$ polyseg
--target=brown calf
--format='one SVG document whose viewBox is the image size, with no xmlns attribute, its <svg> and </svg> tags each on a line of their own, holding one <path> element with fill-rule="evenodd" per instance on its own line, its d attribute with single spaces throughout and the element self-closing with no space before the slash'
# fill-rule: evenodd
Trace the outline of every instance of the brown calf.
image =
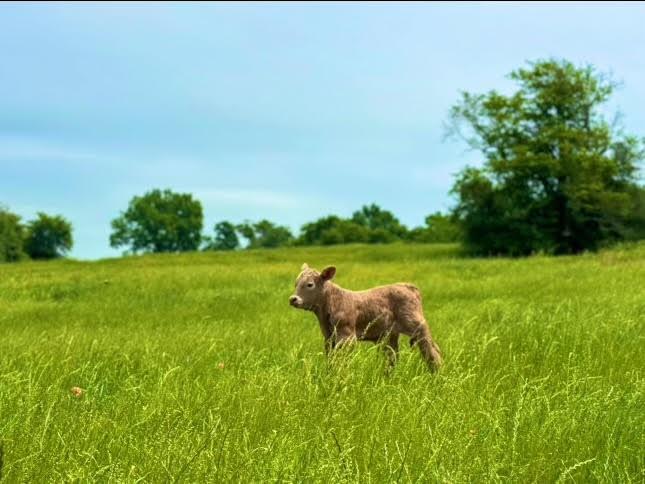
<svg viewBox="0 0 645 484">
<path fill-rule="evenodd" d="M 336 272 L 336 268 L 332 266 L 326 268 L 320 273 L 304 263 L 295 284 L 296 292 L 289 299 L 290 304 L 296 308 L 312 311 L 316 314 L 325 340 L 326 351 L 355 340 L 374 341 L 385 341 L 392 365 L 395 361 L 398 350 L 398 340 L 400 333 L 409 336 L 411 345 L 418 345 L 422 355 L 432 371 L 436 371 L 442 363 L 440 350 L 433 340 L 422 310 L 421 295 L 417 287 L 411 284 L 399 283 L 378 287 L 363 291 L 349 291 L 331 282 Z"/>
</svg>

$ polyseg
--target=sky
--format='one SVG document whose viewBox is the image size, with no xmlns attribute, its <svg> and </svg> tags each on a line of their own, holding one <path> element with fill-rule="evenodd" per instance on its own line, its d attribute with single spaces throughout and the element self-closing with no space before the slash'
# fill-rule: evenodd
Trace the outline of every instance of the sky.
<svg viewBox="0 0 645 484">
<path fill-rule="evenodd" d="M 590 63 L 622 83 L 608 110 L 621 110 L 626 131 L 645 136 L 645 3 L 441 3 L 4 3 L 0 3 L 0 203 L 29 221 L 39 211 L 62 215 L 73 223 L 75 245 L 69 256 L 83 260 L 117 256 L 124 250 L 109 248 L 110 221 L 126 208 L 130 198 L 157 187 L 191 193 L 203 203 L 206 235 L 217 221 L 271 220 L 297 231 L 302 224 L 328 214 L 347 216 L 365 204 L 376 203 L 394 212 L 407 226 L 421 226 L 429 213 L 448 210 L 454 202 L 448 194 L 456 173 L 465 166 L 480 164 L 480 156 L 456 140 L 444 140 L 444 124 L 461 91 L 512 90 L 507 74 L 531 60 L 555 57 L 581 64 Z"/>
</svg>

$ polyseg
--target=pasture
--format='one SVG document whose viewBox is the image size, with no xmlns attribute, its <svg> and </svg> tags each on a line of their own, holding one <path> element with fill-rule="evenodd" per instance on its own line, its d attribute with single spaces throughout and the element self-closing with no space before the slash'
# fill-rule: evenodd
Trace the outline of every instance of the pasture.
<svg viewBox="0 0 645 484">
<path fill-rule="evenodd" d="M 388 246 L 354 246 L 148 256 L 90 262 L 32 262 L 0 265 L 0 432 L 3 482 L 89 481 L 282 482 L 458 482 L 489 481 L 530 482 L 642 482 L 645 477 L 645 350 L 645 244 L 629 246 L 576 257 L 509 259 L 462 259 L 454 246 L 397 244 Z M 399 363 L 389 375 L 381 349 L 365 342 L 327 362 L 315 315 L 288 307 L 288 299 L 303 261 L 319 269 L 331 263 L 339 268 L 334 282 L 353 290 L 404 280 L 416 284 L 422 291 L 426 317 L 445 358 L 445 365 L 437 375 L 429 374 L 418 353 L 402 341 Z"/>
</svg>

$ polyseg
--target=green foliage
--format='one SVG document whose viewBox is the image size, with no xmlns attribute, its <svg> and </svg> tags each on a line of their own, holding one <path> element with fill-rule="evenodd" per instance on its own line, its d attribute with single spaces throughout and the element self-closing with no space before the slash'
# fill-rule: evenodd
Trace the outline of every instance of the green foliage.
<svg viewBox="0 0 645 484">
<path fill-rule="evenodd" d="M 370 231 L 363 226 L 346 219 L 341 219 L 328 230 L 323 233 L 320 240 L 320 244 L 325 245 L 329 245 L 355 243 L 366 242 L 369 240 Z"/>
<path fill-rule="evenodd" d="M 374 203 L 368 206 L 364 206 L 358 211 L 354 212 L 351 221 L 368 228 L 376 233 L 370 235 L 371 242 L 388 242 L 405 237 L 407 230 L 390 211 L 384 210 Z"/>
<path fill-rule="evenodd" d="M 19 216 L 0 206 L 0 262 L 14 262 L 25 258 L 24 248 L 24 228 L 21 223 Z"/>
<path fill-rule="evenodd" d="M 142 196 L 135 196 L 130 202 L 127 210 L 111 222 L 113 231 L 110 237 L 110 243 L 112 247 L 128 246 L 132 253 L 145 252 L 179 252 L 197 250 L 201 242 L 201 232 L 203 224 L 202 204 L 193 198 L 191 194 L 181 194 L 166 190 L 162 191 L 155 189 Z"/>
<path fill-rule="evenodd" d="M 635 186 L 630 189 L 630 197 L 632 204 L 632 208 L 630 211 L 626 221 L 626 239 L 634 241 L 639 240 L 645 240 L 645 187 L 639 186 Z"/>
<path fill-rule="evenodd" d="M 461 135 L 470 147 L 481 151 L 485 161 L 482 168 L 467 168 L 459 176 L 453 188 L 458 200 L 455 213 L 464 227 L 466 243 L 477 253 L 526 254 L 537 251 L 553 253 L 575 253 L 596 248 L 604 242 L 625 237 L 626 222 L 633 205 L 629 192 L 635 185 L 638 165 L 643 159 L 643 142 L 612 127 L 602 116 L 601 107 L 609 98 L 616 86 L 591 67 L 579 68 L 566 61 L 547 60 L 531 64 L 529 68 L 516 70 L 509 75 L 519 86 L 514 94 L 506 96 L 494 91 L 481 95 L 465 93 L 451 112 L 452 126 L 451 133 Z"/>
<path fill-rule="evenodd" d="M 448 243 L 457 242 L 462 239 L 462 231 L 457 221 L 455 221 L 453 216 L 449 215 L 445 215 L 440 212 L 436 212 L 427 216 L 425 220 L 427 226 L 414 228 L 408 232 L 406 239 L 418 243 Z"/>
<path fill-rule="evenodd" d="M 304 224 L 301 228 L 300 235 L 298 239 L 298 245 L 320 245 L 324 234 L 328 231 L 334 229 L 339 224 L 342 219 L 335 215 L 330 215 L 319 219 L 309 223 Z"/>
<path fill-rule="evenodd" d="M 302 226 L 298 244 L 303 245 L 331 245 L 351 243 L 391 243 L 406 236 L 407 230 L 391 212 L 381 209 L 378 205 L 373 204 L 369 206 L 364 206 L 353 214 L 352 219 L 344 219 L 334 215 L 327 216 Z"/>
<path fill-rule="evenodd" d="M 239 240 L 236 231 L 236 226 L 227 221 L 221 221 L 215 225 L 215 237 L 211 240 L 207 240 L 205 250 L 236 250 L 239 246 Z"/>
<path fill-rule="evenodd" d="M 304 225 L 301 229 L 301 234 L 298 240 L 298 245 L 332 245 L 350 243 L 368 242 L 369 238 L 369 230 L 365 227 L 351 221 L 334 215 L 330 215 Z"/>
<path fill-rule="evenodd" d="M 574 257 L 532 257 L 520 260 L 459 258 L 455 245 L 390 244 L 158 255 L 93 262 L 55 261 L 0 265 L 0 424 L 4 461 L 2 482 L 291 482 L 334 483 L 507 482 L 511 483 L 592 482 L 623 483 L 643 481 L 644 416 L 643 367 L 645 244 Z M 290 308 L 287 301 L 303 260 L 319 269 L 329 263 L 338 266 L 337 283 L 356 290 L 405 279 L 422 290 L 425 313 L 447 363 L 437 375 L 429 374 L 418 353 L 402 341 L 398 365 L 387 375 L 382 349 L 366 342 L 328 362 L 314 315 Z M 69 391 L 74 386 L 83 389 L 79 398 Z"/>
<path fill-rule="evenodd" d="M 265 219 L 253 224 L 248 222 L 237 225 L 237 229 L 238 233 L 247 239 L 247 248 L 274 248 L 291 245 L 293 242 L 293 236 L 288 228 L 284 226 L 278 226 Z"/>
<path fill-rule="evenodd" d="M 71 223 L 61 216 L 52 216 L 39 212 L 36 219 L 29 222 L 26 227 L 25 246 L 25 252 L 33 259 L 52 259 L 63 257 L 73 246 L 72 227 Z"/>
</svg>

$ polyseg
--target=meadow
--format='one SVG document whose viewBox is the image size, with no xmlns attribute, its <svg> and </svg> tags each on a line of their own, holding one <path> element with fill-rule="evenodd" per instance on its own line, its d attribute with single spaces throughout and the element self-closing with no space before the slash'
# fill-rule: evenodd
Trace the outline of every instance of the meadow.
<svg viewBox="0 0 645 484">
<path fill-rule="evenodd" d="M 581 256 L 477 259 L 461 257 L 455 245 L 382 245 L 143 256 L 92 262 L 58 261 L 0 265 L 0 435 L 2 482 L 96 481 L 163 482 L 643 482 L 645 478 L 645 340 L 645 244 L 629 245 Z M 364 342 L 328 362 L 315 316 L 289 307 L 288 298 L 302 262 L 318 267 L 337 265 L 336 283 L 353 290 L 396 281 L 411 281 L 422 289 L 426 317 L 445 358 L 445 365 L 437 375 L 429 374 L 419 355 L 403 341 L 399 364 L 388 374 L 381 348 Z"/>
</svg>

